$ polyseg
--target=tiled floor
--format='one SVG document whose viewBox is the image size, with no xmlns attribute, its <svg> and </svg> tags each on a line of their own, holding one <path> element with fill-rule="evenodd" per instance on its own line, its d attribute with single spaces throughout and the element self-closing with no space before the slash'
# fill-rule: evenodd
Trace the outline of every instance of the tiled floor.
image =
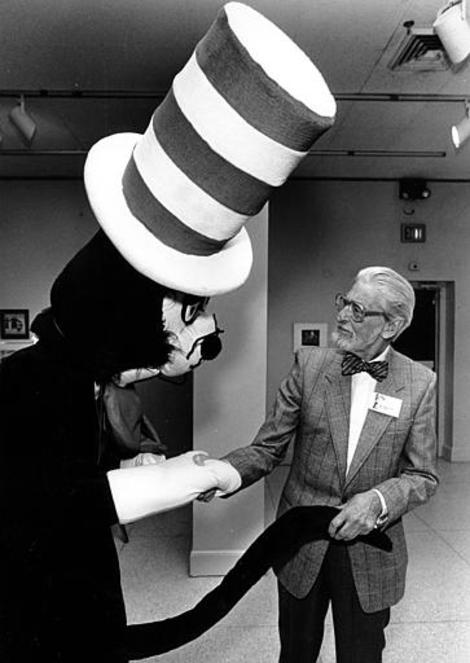
<svg viewBox="0 0 470 663">
<path fill-rule="evenodd" d="M 392 611 L 391 622 L 386 631 L 387 641 L 384 663 L 470 663 L 470 463 L 452 464 L 440 462 L 441 488 L 431 502 L 405 517 L 410 560 L 405 598 Z M 130 623 L 167 617 L 190 608 L 207 592 L 221 581 L 217 578 L 189 578 L 187 572 L 190 538 L 190 509 L 186 508 L 137 523 L 129 527 L 130 543 L 120 546 L 122 577 Z M 278 652 L 276 592 L 274 578 L 271 572 L 259 582 L 219 624 L 190 644 L 149 661 L 163 661 L 170 663 L 277 663 Z M 321 663 L 335 663 L 331 620 L 329 618 L 321 654 Z"/>
</svg>

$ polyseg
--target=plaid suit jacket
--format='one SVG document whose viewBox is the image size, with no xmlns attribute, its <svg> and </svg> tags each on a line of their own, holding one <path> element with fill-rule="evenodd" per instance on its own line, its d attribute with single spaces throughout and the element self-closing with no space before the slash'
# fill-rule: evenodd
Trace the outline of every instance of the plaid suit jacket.
<svg viewBox="0 0 470 663">
<path fill-rule="evenodd" d="M 331 349 L 316 348 L 297 352 L 292 369 L 280 386 L 273 408 L 250 446 L 233 451 L 224 457 L 241 473 L 243 488 L 270 472 L 283 458 L 291 441 L 295 444 L 292 465 L 280 499 L 278 515 L 295 506 L 315 504 L 337 506 L 359 493 L 375 487 L 382 492 L 388 507 L 389 519 L 386 530 L 393 543 L 392 553 L 381 551 L 361 542 L 355 542 L 348 545 L 353 575 L 361 606 L 368 613 L 394 605 L 404 594 L 407 553 L 401 516 L 429 499 L 437 488 L 435 420 L 435 373 L 390 348 L 388 356 L 389 373 L 386 379 L 376 385 L 376 391 L 400 399 L 402 404 L 398 419 L 369 409 L 348 474 L 346 468 L 349 425 L 351 378 L 341 375 L 342 352 Z M 280 581 L 290 593 L 299 598 L 305 597 L 315 582 L 328 546 L 328 541 L 318 541 L 303 546 L 297 555 L 278 571 Z"/>
</svg>

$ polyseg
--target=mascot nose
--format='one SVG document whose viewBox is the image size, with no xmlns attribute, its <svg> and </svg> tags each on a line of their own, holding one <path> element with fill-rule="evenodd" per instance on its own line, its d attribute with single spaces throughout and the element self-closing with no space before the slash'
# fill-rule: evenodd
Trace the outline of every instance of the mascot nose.
<svg viewBox="0 0 470 663">
<path fill-rule="evenodd" d="M 217 331 L 205 337 L 201 345 L 201 355 L 202 359 L 207 360 L 211 360 L 217 357 L 220 352 L 222 348 L 222 344 L 219 336 L 220 332 Z"/>
</svg>

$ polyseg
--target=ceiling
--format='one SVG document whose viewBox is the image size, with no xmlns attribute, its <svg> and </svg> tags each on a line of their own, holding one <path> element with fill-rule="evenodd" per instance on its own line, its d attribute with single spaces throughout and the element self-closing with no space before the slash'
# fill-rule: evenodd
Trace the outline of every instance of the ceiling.
<svg viewBox="0 0 470 663">
<path fill-rule="evenodd" d="M 0 134 L 3 138 L 0 148 L 0 177 L 80 177 L 86 152 L 95 141 L 111 133 L 123 131 L 144 131 L 152 113 L 224 2 L 218 0 L 29 0 L 1 0 Z M 470 63 L 441 70 L 406 69 L 391 71 L 389 64 L 406 35 L 405 21 L 414 21 L 414 27 L 430 29 L 443 0 L 245 0 L 277 24 L 307 52 L 323 74 L 339 105 L 335 126 L 321 138 L 293 176 L 298 177 L 361 178 L 382 179 L 408 177 L 470 181 L 470 143 L 456 153 L 450 140 L 450 126 L 464 116 L 464 99 L 470 96 Z M 31 147 L 23 143 L 7 116 L 23 91 L 27 109 L 38 126 Z"/>
</svg>

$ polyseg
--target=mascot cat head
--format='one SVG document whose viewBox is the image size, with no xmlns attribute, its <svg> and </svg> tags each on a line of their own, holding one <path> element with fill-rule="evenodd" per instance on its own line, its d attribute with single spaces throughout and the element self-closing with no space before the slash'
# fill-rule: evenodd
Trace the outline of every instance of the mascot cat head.
<svg viewBox="0 0 470 663">
<path fill-rule="evenodd" d="M 72 259 L 54 282 L 51 292 L 51 307 L 55 326 L 85 363 L 92 366 L 97 379 L 106 380 L 112 378 L 122 385 L 151 377 L 160 373 L 170 377 L 181 375 L 196 367 L 205 359 L 213 359 L 220 351 L 221 345 L 215 316 L 206 312 L 207 298 L 171 290 L 139 273 L 118 252 L 103 232 L 99 231 Z"/>
</svg>

